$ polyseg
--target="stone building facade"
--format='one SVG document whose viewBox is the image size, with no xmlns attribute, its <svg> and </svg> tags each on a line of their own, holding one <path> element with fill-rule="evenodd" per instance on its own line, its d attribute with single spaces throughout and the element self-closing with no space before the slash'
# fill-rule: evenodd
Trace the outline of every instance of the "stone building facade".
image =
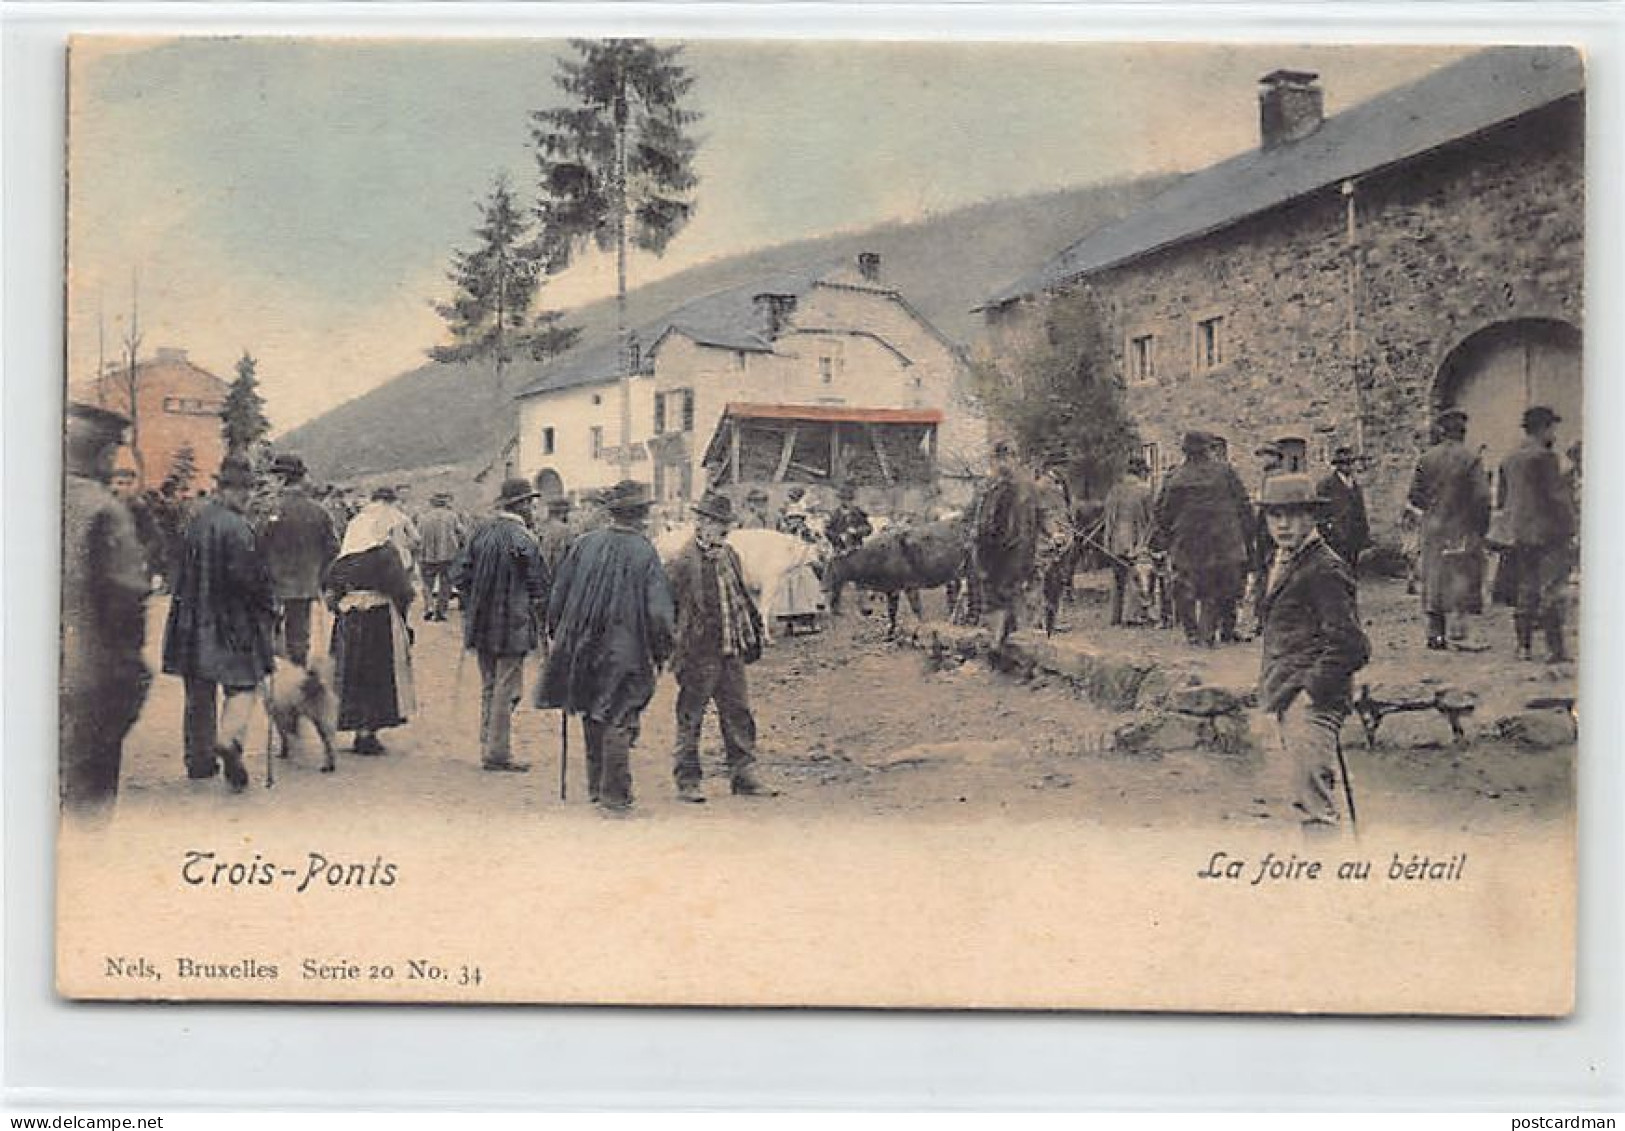
<svg viewBox="0 0 1625 1131">
<path fill-rule="evenodd" d="M 1039 323 L 1046 301 L 1087 290 L 1112 346 L 1110 364 L 1158 471 L 1178 463 L 1180 434 L 1195 427 L 1224 435 L 1243 479 L 1257 483 L 1256 445 L 1289 438 L 1295 459 L 1318 474 L 1335 446 L 1349 443 L 1364 455 L 1367 497 L 1379 534 L 1393 535 L 1411 474 L 1438 409 L 1456 404 L 1471 415 L 1469 443 L 1482 448 L 1488 470 L 1521 439 L 1519 416 L 1529 403 L 1550 403 L 1564 416 L 1559 447 L 1579 439 L 1581 399 L 1580 340 L 1584 247 L 1583 74 L 1572 50 L 1511 48 L 1483 52 L 1343 115 L 1319 122 L 1317 97 L 1287 138 L 1270 138 L 1271 89 L 1260 98 L 1266 135 L 1260 151 L 1188 177 L 1145 217 L 1087 237 L 1039 274 L 1039 286 L 998 296 L 985 308 L 991 349 L 1016 349 Z M 1198 230 L 1179 232 L 1179 206 L 1212 208 L 1219 192 L 1238 201 L 1230 217 L 1190 216 Z M 1429 123 L 1428 113 L 1451 114 L 1447 97 L 1478 100 L 1479 116 Z M 1383 128 L 1400 116 L 1409 119 L 1411 134 Z M 1299 89 L 1315 77 L 1279 71 L 1290 78 Z M 1303 191 L 1276 190 L 1295 175 Z"/>
</svg>

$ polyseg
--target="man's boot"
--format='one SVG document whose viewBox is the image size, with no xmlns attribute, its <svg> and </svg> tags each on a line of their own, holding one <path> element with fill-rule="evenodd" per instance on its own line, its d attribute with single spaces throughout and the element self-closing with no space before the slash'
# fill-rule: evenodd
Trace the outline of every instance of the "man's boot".
<svg viewBox="0 0 1625 1131">
<path fill-rule="evenodd" d="M 732 772 L 731 790 L 734 795 L 760 797 L 773 797 L 779 795 L 779 791 L 768 786 L 758 778 L 753 767 L 747 765 Z"/>
<path fill-rule="evenodd" d="M 1532 642 L 1533 626 L 1529 617 L 1522 613 L 1515 613 L 1513 618 L 1517 643 L 1516 657 L 1520 660 L 1532 660 Z"/>
<path fill-rule="evenodd" d="M 1448 646 L 1445 633 L 1446 619 L 1443 613 L 1427 613 L 1427 648 L 1431 650 L 1446 650 Z"/>
</svg>

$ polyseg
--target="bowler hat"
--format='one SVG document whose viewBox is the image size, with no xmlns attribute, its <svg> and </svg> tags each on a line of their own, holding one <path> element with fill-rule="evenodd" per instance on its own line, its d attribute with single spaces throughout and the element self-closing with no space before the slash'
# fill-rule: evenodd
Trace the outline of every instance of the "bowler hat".
<svg viewBox="0 0 1625 1131">
<path fill-rule="evenodd" d="M 393 503 L 397 501 L 397 494 L 393 487 L 385 485 L 375 488 L 370 495 L 371 501 L 376 501 Z"/>
<path fill-rule="evenodd" d="M 1522 418 L 1522 427 L 1527 431 L 1533 431 L 1559 422 L 1563 419 L 1549 407 L 1542 405 L 1528 407 L 1524 412 Z"/>
<path fill-rule="evenodd" d="M 274 457 L 269 470 L 274 474 L 283 475 L 292 478 L 299 478 L 307 475 L 307 468 L 301 457 L 292 453 L 279 453 Z"/>
<path fill-rule="evenodd" d="M 497 500 L 497 506 L 511 506 L 538 497 L 539 494 L 526 479 L 516 477 L 507 479 L 502 483 Z"/>
<path fill-rule="evenodd" d="M 727 495 L 712 491 L 706 493 L 691 509 L 698 515 L 731 525 L 735 518 L 731 498 Z"/>
<path fill-rule="evenodd" d="M 1323 502 L 1317 495 L 1313 481 L 1306 475 L 1291 473 L 1272 476 L 1264 482 L 1259 506 L 1265 510 L 1313 509 Z"/>
<path fill-rule="evenodd" d="M 625 479 L 602 491 L 599 500 L 600 505 L 613 514 L 620 513 L 631 513 L 647 510 L 653 503 L 648 486 L 635 480 Z"/>
<path fill-rule="evenodd" d="M 217 486 L 222 489 L 237 488 L 252 488 L 255 483 L 253 472 L 248 462 L 240 456 L 227 456 L 222 462 L 215 478 Z"/>
</svg>

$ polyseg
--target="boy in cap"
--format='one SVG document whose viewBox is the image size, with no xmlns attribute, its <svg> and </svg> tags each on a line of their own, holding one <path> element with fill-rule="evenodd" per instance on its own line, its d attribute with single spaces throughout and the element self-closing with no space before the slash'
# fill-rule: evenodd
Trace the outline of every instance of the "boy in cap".
<svg viewBox="0 0 1625 1131">
<path fill-rule="evenodd" d="M 582 716 L 587 748 L 589 798 L 611 814 L 627 813 L 633 805 L 630 752 L 638 734 L 640 714 L 653 696 L 657 672 L 671 654 L 675 614 L 664 568 L 645 532 L 652 499 L 646 485 L 625 479 L 602 493 L 599 502 L 610 518 L 610 525 L 581 535 L 569 548 L 553 581 L 547 620 L 552 642 L 545 673 L 537 691 L 537 706 L 559 708 Z"/>
<path fill-rule="evenodd" d="M 1547 406 L 1534 406 L 1524 412 L 1522 424 L 1526 436 L 1523 444 L 1502 461 L 1499 478 L 1499 493 L 1517 581 L 1514 621 L 1519 659 L 1531 659 L 1533 634 L 1537 625 L 1544 633 L 1548 663 L 1568 660 L 1564 636 L 1566 593 L 1572 562 L 1572 543 L 1576 530 L 1573 495 L 1554 449 L 1556 424 L 1562 419 Z"/>
<path fill-rule="evenodd" d="M 104 815 L 117 797 L 123 739 L 140 713 L 152 677 L 142 657 L 149 578 L 144 552 L 130 514 L 107 487 L 128 422 L 125 417 L 93 405 L 70 403 L 67 411 L 63 513 L 62 632 L 60 707 L 59 787 L 63 810 L 74 815 Z"/>
<path fill-rule="evenodd" d="M 1353 674 L 1369 660 L 1369 642 L 1360 626 L 1353 573 L 1348 564 L 1327 545 L 1317 529 L 1316 512 L 1320 502 L 1307 475 L 1280 474 L 1266 482 L 1260 503 L 1276 547 L 1264 580 L 1260 708 L 1275 719 L 1282 768 L 1290 774 L 1292 805 L 1306 832 L 1335 831 L 1342 822 L 1345 799 L 1351 797 L 1339 745 L 1339 731 L 1350 709 Z"/>
<path fill-rule="evenodd" d="M 677 734 L 673 771 L 681 801 L 704 802 L 699 743 L 706 708 L 712 703 L 716 705 L 734 795 L 770 796 L 774 793 L 755 776 L 756 725 L 749 705 L 745 666 L 760 658 L 763 638 L 762 618 L 747 590 L 738 554 L 724 541 L 735 520 L 730 498 L 710 491 L 693 508 L 697 531 L 672 561 L 667 571 L 676 611 L 675 643 L 671 664 L 679 686 L 676 708 Z"/>
</svg>

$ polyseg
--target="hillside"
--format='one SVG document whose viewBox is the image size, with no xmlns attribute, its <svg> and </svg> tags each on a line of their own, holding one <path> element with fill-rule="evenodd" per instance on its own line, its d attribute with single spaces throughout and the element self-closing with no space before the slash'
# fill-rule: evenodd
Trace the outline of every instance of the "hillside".
<svg viewBox="0 0 1625 1131">
<path fill-rule="evenodd" d="M 967 345 L 977 336 L 980 316 L 971 312 L 987 295 L 1043 262 L 1090 229 L 1119 217 L 1168 182 L 1150 179 L 1021 197 L 971 206 L 912 223 L 888 225 L 772 247 L 708 263 L 634 290 L 629 296 L 629 319 L 634 326 L 686 301 L 775 272 L 872 250 L 882 256 L 885 277 L 948 336 Z M 489 457 L 493 437 L 512 428 L 492 421 L 488 376 L 465 367 L 427 363 L 277 438 L 277 447 L 300 452 L 318 477 L 348 480 L 378 472 L 462 463 Z M 614 331 L 613 300 L 602 300 L 569 313 L 569 323 L 582 327 L 584 344 Z M 510 368 L 508 388 L 524 388 L 541 367 L 521 364 Z"/>
</svg>

